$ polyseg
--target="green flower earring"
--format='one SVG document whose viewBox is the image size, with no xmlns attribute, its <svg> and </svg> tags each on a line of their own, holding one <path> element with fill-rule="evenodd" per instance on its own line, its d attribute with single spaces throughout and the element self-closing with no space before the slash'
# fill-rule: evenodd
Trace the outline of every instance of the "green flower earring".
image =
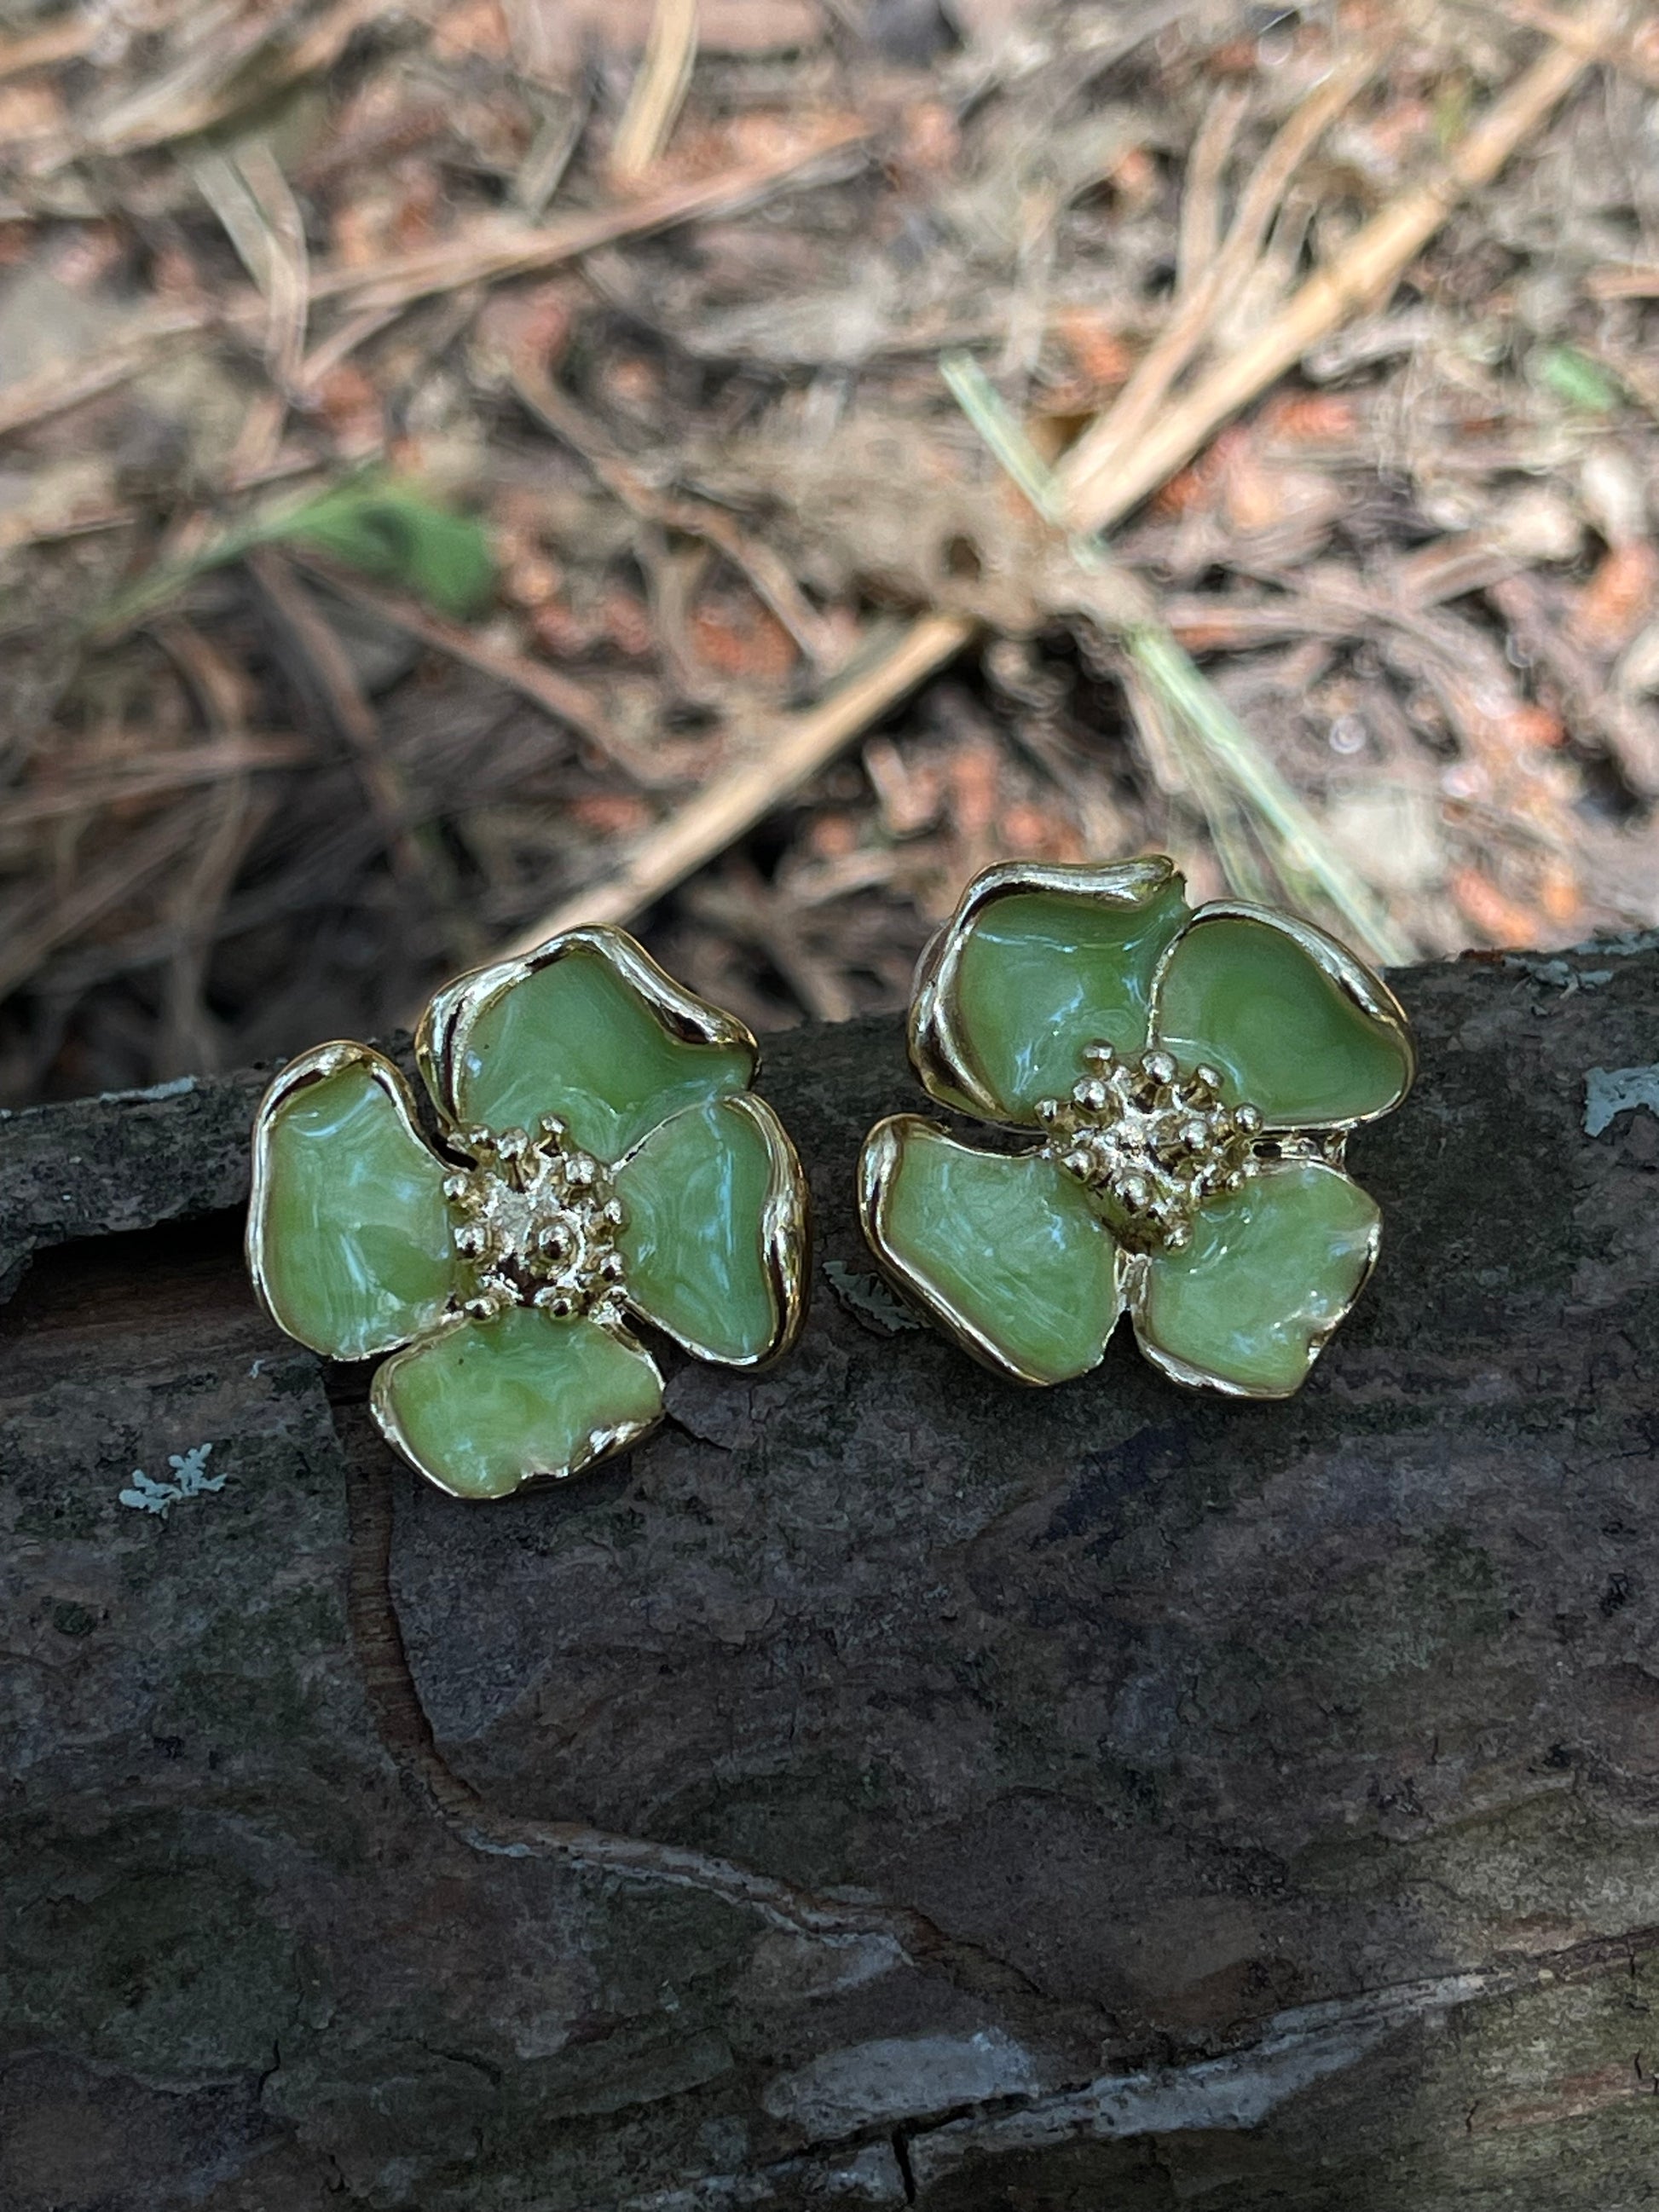
<svg viewBox="0 0 1659 2212">
<path fill-rule="evenodd" d="M 1152 856 L 1109 868 L 1000 865 L 981 874 L 922 961 L 911 1010 L 909 1054 L 924 1087 L 938 1102 L 990 1122 L 1043 1133 L 1038 1148 L 1009 1154 L 960 1142 L 937 1121 L 901 1114 L 872 1129 L 861 1155 L 861 1210 L 867 1239 L 894 1283 L 964 1348 L 1008 1378 L 1052 1385 L 1092 1369 L 1126 1309 L 1144 1355 L 1175 1381 L 1246 1398 L 1291 1395 L 1366 1280 L 1379 1248 L 1380 1211 L 1342 1169 L 1346 1133 L 1398 1105 L 1413 1077 L 1413 1053 L 1403 1012 L 1382 983 L 1333 939 L 1307 923 L 1240 902 L 1188 908 L 1173 863 Z"/>
<path fill-rule="evenodd" d="M 758 1049 L 745 1026 L 679 987 L 624 933 L 597 927 L 568 931 L 529 954 L 467 975 L 436 994 L 416 1031 L 416 1058 L 437 1116 L 436 1147 L 420 1133 L 411 1088 L 384 1054 L 355 1042 L 322 1044 L 287 1065 L 266 1092 L 256 1120 L 246 1255 L 256 1291 L 279 1328 L 325 1357 L 354 1361 L 390 1352 L 371 1383 L 371 1409 L 382 1431 L 422 1474 L 455 1498 L 488 1499 L 568 1475 L 645 1435 L 662 1413 L 662 1376 L 627 1324 L 646 1321 L 699 1358 L 749 1369 L 787 1349 L 804 1317 L 808 1202 L 799 1159 L 776 1115 L 751 1089 Z"/>
</svg>

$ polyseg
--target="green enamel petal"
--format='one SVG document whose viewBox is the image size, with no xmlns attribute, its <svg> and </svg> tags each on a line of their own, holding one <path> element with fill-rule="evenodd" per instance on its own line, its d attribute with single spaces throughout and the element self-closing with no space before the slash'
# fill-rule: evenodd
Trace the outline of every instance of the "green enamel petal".
<svg viewBox="0 0 1659 2212">
<path fill-rule="evenodd" d="M 380 1080 L 360 1060 L 282 1096 L 264 1122 L 252 1223 L 268 1304 L 281 1327 L 306 1344 L 335 1358 L 360 1359 L 401 1343 L 432 1325 L 444 1310 L 453 1281 L 450 1222 L 441 1189 L 444 1169 L 409 1125 L 385 1085 L 399 1079 L 388 1066 Z"/>
<path fill-rule="evenodd" d="M 749 1095 L 684 1109 L 656 1129 L 617 1170 L 614 1182 L 628 1216 L 617 1240 L 627 1267 L 626 1295 L 636 1311 L 694 1351 L 715 1359 L 740 1363 L 763 1358 L 780 1334 L 781 1315 L 767 1261 L 766 1209 L 775 1156 L 788 1159 L 787 1144 L 764 1103 Z"/>
<path fill-rule="evenodd" d="M 959 1145 L 925 1121 L 902 1116 L 872 1132 L 872 1143 L 890 1140 L 893 1158 L 875 1212 L 879 1251 L 896 1276 L 930 1310 L 1008 1370 L 1026 1379 L 1051 1384 L 1080 1374 L 1097 1364 L 1120 1312 L 1113 1241 L 1091 1207 L 1079 1184 L 1045 1158 L 1000 1156 Z"/>
<path fill-rule="evenodd" d="M 657 1419 L 661 1409 L 661 1381 L 653 1361 L 630 1342 L 584 1318 L 557 1320 L 532 1307 L 519 1306 L 489 1322 L 467 1322 L 414 1345 L 386 1363 L 375 1376 L 372 1406 L 383 1431 L 428 1477 L 459 1498 L 484 1499 L 507 1496 L 535 1476 L 571 1473 L 617 1443 L 630 1441 Z"/>
<path fill-rule="evenodd" d="M 1380 1215 L 1375 1202 L 1341 1171 L 1316 1163 L 1267 1165 L 1239 1192 L 1200 1209 L 1188 1248 L 1152 1255 L 1134 1324 L 1144 1350 L 1165 1352 L 1189 1380 L 1214 1380 L 1256 1396 L 1286 1396 L 1300 1385 L 1322 1340 L 1343 1316 L 1369 1270 Z"/>
<path fill-rule="evenodd" d="M 1291 933 L 1267 920 L 1200 914 L 1175 945 L 1159 988 L 1155 1026 L 1161 1041 L 1183 1061 L 1212 1061 L 1231 1082 L 1233 1097 L 1255 1103 L 1272 1126 L 1304 1128 L 1353 1121 L 1384 1112 L 1403 1096 L 1411 1075 L 1410 1051 L 1400 1031 L 1371 1016 L 1322 968 Z M 1363 974 L 1346 952 L 1333 944 L 1330 951 L 1348 973 Z"/>
<path fill-rule="evenodd" d="M 470 1027 L 456 1072 L 457 1120 L 498 1129 L 533 1126 L 543 1114 L 561 1114 L 579 1144 L 608 1163 L 616 1160 L 660 1122 L 682 1108 L 744 1089 L 753 1073 L 753 1056 L 746 1050 L 683 1040 L 672 1035 L 631 985 L 600 954 L 580 946 L 526 975 L 484 1006 Z"/>
<path fill-rule="evenodd" d="M 1152 983 L 1158 959 L 1188 915 L 1178 878 L 1138 906 L 1127 908 L 1063 892 L 1013 893 L 988 902 L 969 923 L 955 980 L 952 1031 L 971 1071 L 1008 1121 L 1030 1122 L 1037 1099 L 1066 1095 L 1083 1071 L 1079 1055 L 1085 1044 L 1103 1037 L 1124 1054 L 1138 1052 L 1146 1042 Z"/>
</svg>

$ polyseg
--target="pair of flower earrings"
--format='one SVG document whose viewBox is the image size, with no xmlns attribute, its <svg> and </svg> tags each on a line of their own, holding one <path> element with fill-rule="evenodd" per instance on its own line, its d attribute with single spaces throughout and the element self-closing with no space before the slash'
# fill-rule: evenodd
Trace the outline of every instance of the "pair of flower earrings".
<svg viewBox="0 0 1659 2212">
<path fill-rule="evenodd" d="M 1126 1309 L 1145 1356 L 1175 1381 L 1249 1399 L 1291 1395 L 1375 1264 L 1381 1216 L 1342 1166 L 1346 1133 L 1401 1102 L 1414 1066 L 1405 1016 L 1382 983 L 1328 935 L 1282 914 L 1235 902 L 1188 908 L 1172 862 L 1154 857 L 1106 867 L 999 865 L 978 877 L 921 963 L 910 1012 L 909 1054 L 925 1091 L 948 1109 L 1038 1139 L 1033 1149 L 988 1149 L 910 1113 L 872 1129 L 860 1165 L 865 1235 L 896 1287 L 963 1347 L 1006 1379 L 1053 1385 L 1094 1368 Z M 751 1088 L 759 1054 L 747 1028 L 674 982 L 629 936 L 581 927 L 441 989 L 420 1023 L 414 1053 L 436 1117 L 436 1146 L 422 1133 L 412 1089 L 386 1055 L 358 1042 L 324 1043 L 284 1066 L 258 1112 L 247 1249 L 253 1284 L 276 1323 L 315 1352 L 345 1361 L 391 1353 L 372 1379 L 371 1409 L 384 1434 L 422 1474 L 457 1498 L 490 1498 L 566 1476 L 644 1436 L 662 1414 L 662 1376 L 629 1325 L 642 1321 L 700 1359 L 751 1370 L 786 1352 L 801 1328 L 807 1290 L 808 1202 L 800 1162 L 776 1114 Z"/>
</svg>

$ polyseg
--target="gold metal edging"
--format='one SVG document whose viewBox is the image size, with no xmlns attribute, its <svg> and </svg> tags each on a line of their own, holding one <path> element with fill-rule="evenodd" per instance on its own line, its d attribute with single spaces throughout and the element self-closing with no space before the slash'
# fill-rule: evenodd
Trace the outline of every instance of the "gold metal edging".
<svg viewBox="0 0 1659 2212">
<path fill-rule="evenodd" d="M 1125 1283 L 1125 1303 L 1139 1349 L 1148 1362 L 1170 1380 L 1188 1389 L 1209 1392 L 1237 1400 L 1261 1402 L 1279 1402 L 1297 1395 L 1332 1336 L 1352 1311 L 1375 1271 L 1381 1249 L 1382 1214 L 1374 1200 L 1370 1200 L 1376 1214 L 1367 1234 L 1364 1268 L 1352 1292 L 1337 1313 L 1310 1338 L 1301 1375 L 1285 1389 L 1272 1389 L 1243 1384 L 1197 1368 L 1165 1350 L 1149 1334 L 1145 1311 L 1152 1255 L 1130 1255 L 1136 1264 Z M 1287 1169 L 1309 1167 L 1352 1181 L 1344 1170 L 1321 1161 L 1290 1160 L 1262 1163 L 1258 1179 L 1264 1182 Z"/>
<path fill-rule="evenodd" d="M 501 1497 L 481 1497 L 455 1489 L 422 1460 L 399 1423 L 390 1398 L 392 1370 L 424 1349 L 462 1328 L 477 1328 L 490 1326 L 457 1313 L 408 1342 L 382 1363 L 370 1382 L 369 1401 L 372 1416 L 384 1437 L 417 1474 L 448 1497 L 468 1505 L 501 1503 Z M 517 1496 L 562 1482 L 606 1456 L 632 1446 L 655 1430 L 665 1418 L 660 1409 L 648 1419 L 590 1431 L 586 1446 L 562 1468 L 534 1471 L 523 1476 L 507 1496 Z M 651 1369 L 661 1396 L 662 1376 L 654 1359 L 628 1328 L 617 1323 L 591 1323 L 638 1355 Z"/>
<path fill-rule="evenodd" d="M 448 1129 L 465 1124 L 457 1107 L 456 1076 L 470 1034 L 481 1015 L 508 991 L 577 950 L 594 953 L 636 992 L 667 1032 L 679 1041 L 744 1052 L 749 1057 L 748 1083 L 759 1073 L 759 1049 L 753 1034 L 741 1021 L 679 984 L 627 933 L 606 925 L 590 925 L 560 933 L 526 955 L 483 966 L 459 977 L 436 992 L 422 1014 L 414 1041 L 416 1061 L 439 1115 Z"/>
<path fill-rule="evenodd" d="M 1124 1310 L 1120 1277 L 1118 1307 L 1095 1358 L 1073 1376 L 1057 1379 L 1023 1368 L 990 1340 L 944 1295 L 915 1274 L 889 1243 L 886 1231 L 887 1206 L 906 1138 L 921 1133 L 939 1139 L 958 1151 L 981 1158 L 998 1157 L 975 1146 L 960 1143 L 942 1123 L 913 1114 L 901 1114 L 883 1118 L 867 1134 L 860 1158 L 860 1213 L 866 1240 L 889 1281 L 910 1303 L 920 1307 L 959 1348 L 1004 1378 L 1035 1388 L 1052 1388 L 1057 1380 L 1073 1380 L 1097 1367 Z M 1024 1158 L 1042 1157 L 1040 1149 L 1009 1157 Z M 1119 1249 L 1103 1222 L 1100 1231 Z"/>
<path fill-rule="evenodd" d="M 1213 901 L 1195 908 L 1161 955 L 1153 973 L 1148 1010 L 1149 1037 L 1156 1042 L 1160 1036 L 1162 995 L 1169 967 L 1186 938 L 1207 922 L 1228 919 L 1268 926 L 1296 944 L 1351 1003 L 1396 1039 L 1402 1051 L 1404 1066 L 1401 1085 L 1385 1104 L 1353 1116 L 1319 1122 L 1280 1121 L 1263 1112 L 1264 1133 L 1305 1130 L 1345 1133 L 1394 1111 L 1404 1100 L 1414 1083 L 1417 1065 L 1415 1048 L 1407 1017 L 1388 985 L 1350 950 L 1317 926 L 1297 917 L 1243 901 Z"/>
<path fill-rule="evenodd" d="M 671 1327 L 631 1295 L 624 1278 L 622 1297 L 633 1315 L 695 1358 L 714 1365 L 752 1372 L 769 1365 L 793 1346 L 805 1323 L 810 1274 L 811 1231 L 810 1196 L 805 1173 L 794 1146 L 775 1109 L 757 1093 L 744 1090 L 708 1103 L 740 1112 L 757 1127 L 769 1152 L 769 1182 L 761 1217 L 762 1259 L 772 1298 L 775 1325 L 765 1346 L 757 1352 L 735 1358 L 702 1345 Z M 611 1173 L 617 1178 L 658 1132 L 652 1131 L 615 1163 Z M 696 1105 L 682 1112 L 701 1111 Z"/>
<path fill-rule="evenodd" d="M 337 1040 L 323 1042 L 296 1056 L 280 1070 L 263 1095 L 253 1122 L 252 1182 L 244 1241 L 246 1267 L 261 1310 L 285 1334 L 325 1358 L 338 1358 L 329 1346 L 318 1344 L 295 1328 L 279 1314 L 268 1278 L 264 1233 L 270 1171 L 270 1150 L 274 1124 L 280 1111 L 295 1096 L 349 1066 L 362 1066 L 386 1093 L 406 1132 L 441 1175 L 443 1166 L 419 1125 L 414 1093 L 404 1074 L 387 1056 L 373 1047 L 355 1041 Z M 414 1340 L 398 1334 L 353 1356 L 364 1360 L 395 1351 Z"/>
<path fill-rule="evenodd" d="M 922 1086 L 936 1101 L 1001 1126 L 1031 1126 L 1008 1123 L 1005 1109 L 979 1079 L 957 1027 L 957 973 L 971 924 L 987 906 L 1009 896 L 1055 893 L 1131 909 L 1146 905 L 1160 891 L 1180 878 L 1172 860 L 1160 854 L 1106 866 L 1006 862 L 985 869 L 967 886 L 951 920 L 934 935 L 921 957 L 915 978 L 908 1033 L 909 1058 Z"/>
</svg>

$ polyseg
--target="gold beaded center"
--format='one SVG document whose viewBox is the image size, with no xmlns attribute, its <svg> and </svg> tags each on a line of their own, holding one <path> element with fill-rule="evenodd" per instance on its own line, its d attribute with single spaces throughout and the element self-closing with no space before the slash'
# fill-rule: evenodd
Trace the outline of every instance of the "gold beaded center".
<svg viewBox="0 0 1659 2212">
<path fill-rule="evenodd" d="M 1255 1144 L 1263 1126 L 1260 1110 L 1249 1103 L 1230 1107 L 1220 1098 L 1221 1074 L 1205 1063 L 1184 1072 L 1171 1054 L 1154 1047 L 1132 1062 L 1120 1060 L 1110 1042 L 1097 1041 L 1086 1045 L 1080 1056 L 1086 1072 L 1066 1099 L 1045 1098 L 1035 1109 L 1049 1137 L 1045 1152 L 1085 1186 L 1119 1240 L 1132 1250 L 1178 1249 L 1190 1241 L 1192 1219 L 1207 1199 L 1237 1189 L 1256 1171 Z"/>
<path fill-rule="evenodd" d="M 581 1313 L 599 1321 L 619 1318 L 624 1266 L 615 1240 L 627 1217 L 605 1164 L 572 1144 L 562 1119 L 547 1115 L 533 1137 L 521 1127 L 495 1133 L 477 1127 L 459 1131 L 453 1141 L 474 1163 L 447 1176 L 442 1187 L 453 1216 L 452 1239 L 461 1272 L 463 1310 L 473 1319 L 489 1319 L 514 1305 L 529 1303 L 561 1319 Z"/>
</svg>

